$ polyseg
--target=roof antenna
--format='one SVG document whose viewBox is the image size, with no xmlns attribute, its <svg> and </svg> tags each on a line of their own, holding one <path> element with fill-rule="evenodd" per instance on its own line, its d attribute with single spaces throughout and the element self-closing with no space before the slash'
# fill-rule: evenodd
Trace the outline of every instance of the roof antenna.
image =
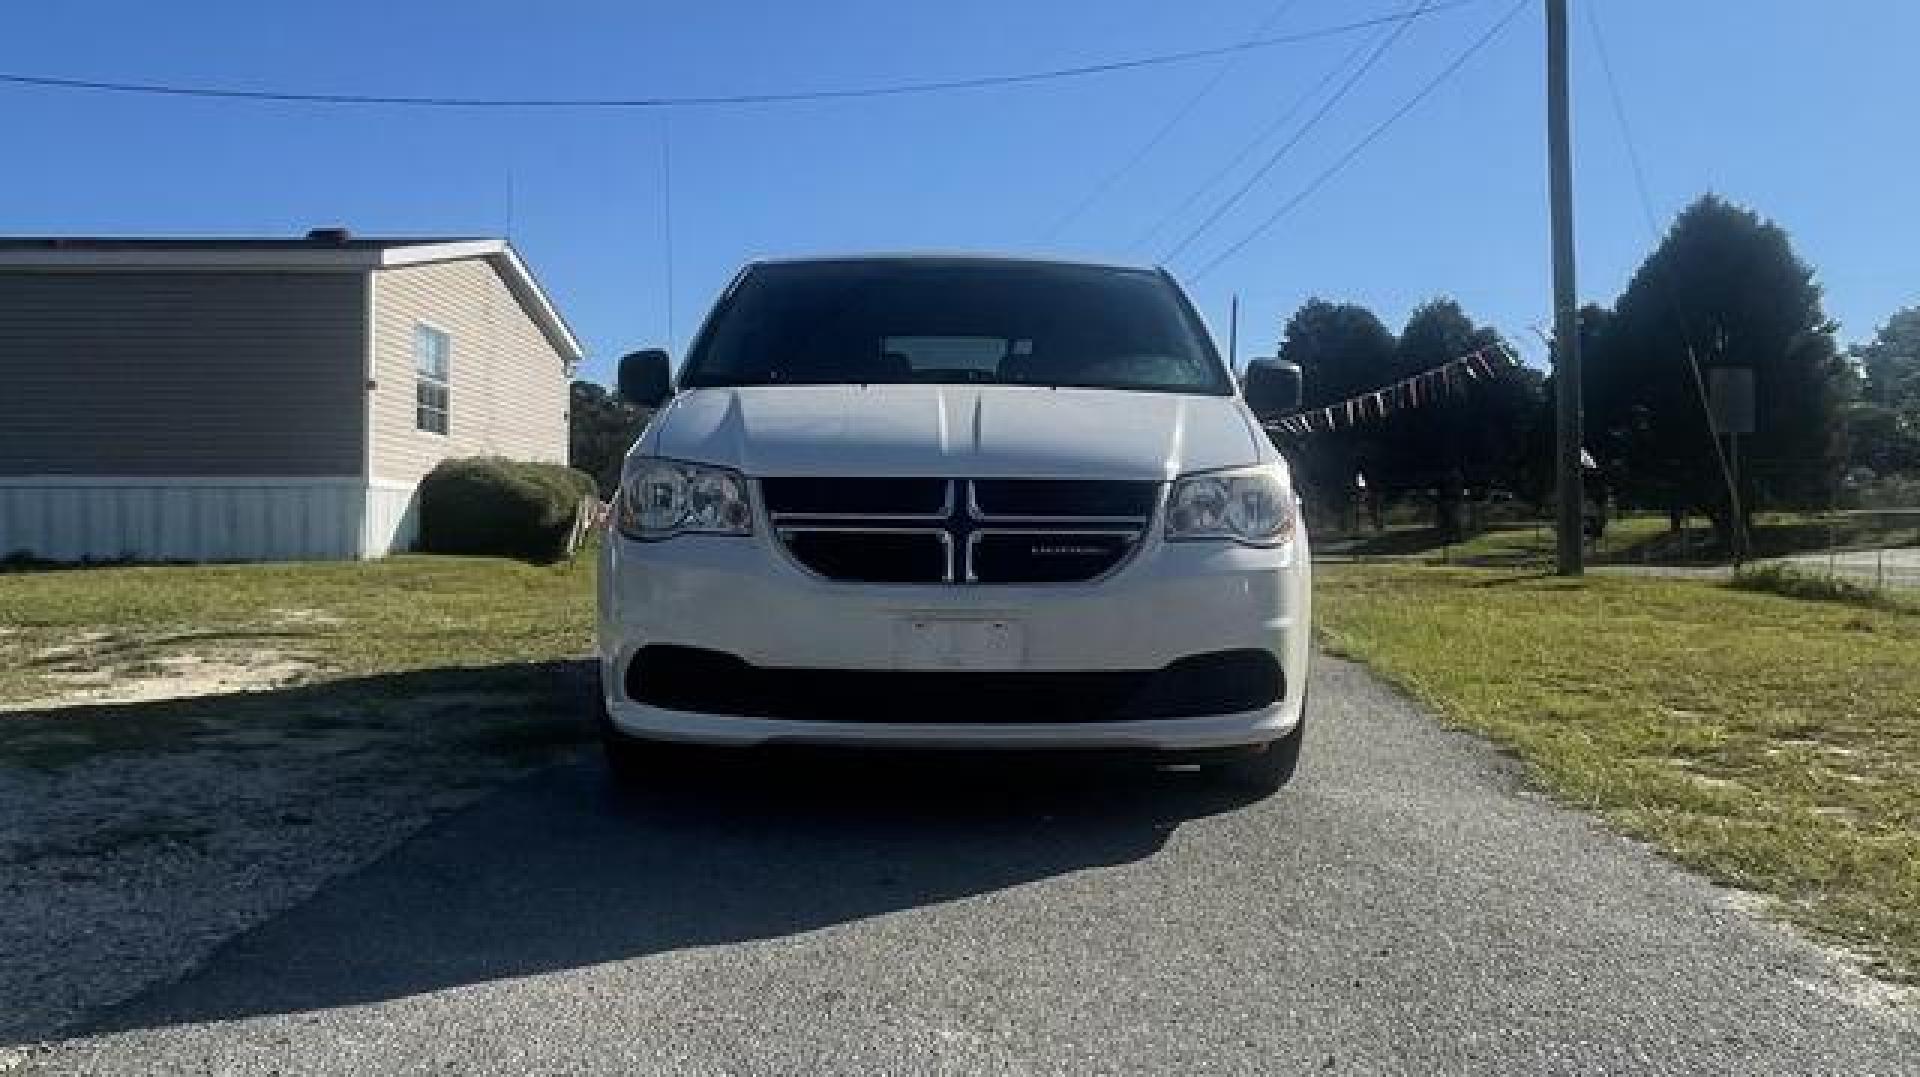
<svg viewBox="0 0 1920 1077">
<path fill-rule="evenodd" d="M 671 110 L 663 110 L 661 114 L 660 142 L 661 154 L 662 226 L 665 263 L 665 287 L 667 342 L 670 355 L 677 353 L 674 314 L 674 260 L 672 188 Z"/>
</svg>

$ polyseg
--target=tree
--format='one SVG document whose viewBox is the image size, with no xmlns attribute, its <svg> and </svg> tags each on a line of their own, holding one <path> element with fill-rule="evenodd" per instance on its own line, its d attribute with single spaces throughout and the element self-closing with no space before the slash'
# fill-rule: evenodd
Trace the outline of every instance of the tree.
<svg viewBox="0 0 1920 1077">
<path fill-rule="evenodd" d="M 1657 248 L 1635 273 L 1599 339 L 1588 362 L 1587 426 L 1620 450 L 1629 496 L 1648 502 L 1664 500 L 1672 511 L 1705 510 L 1725 542 L 1734 541 L 1733 515 L 1688 351 L 1703 368 L 1735 366 L 1754 370 L 1757 431 L 1742 440 L 1742 508 L 1749 514 L 1760 505 L 1825 504 L 1838 478 L 1842 444 L 1840 414 L 1843 367 L 1812 270 L 1795 255 L 1785 231 L 1749 210 L 1708 194 L 1682 212 Z"/>
<path fill-rule="evenodd" d="M 1541 378 L 1532 371 L 1506 371 L 1496 378 L 1456 379 L 1444 398 L 1389 416 L 1383 424 L 1382 476 L 1391 486 L 1435 491 L 1436 524 L 1449 539 L 1463 534 L 1462 496 L 1470 491 L 1521 488 L 1532 429 L 1538 420 Z M 1506 348 L 1498 331 L 1476 325 L 1453 299 L 1438 298 L 1414 310 L 1398 339 L 1391 378 L 1402 378 L 1440 366 L 1482 348 Z"/>
<path fill-rule="evenodd" d="M 622 461 L 646 425 L 651 413 L 626 401 L 597 383 L 577 379 L 570 385 L 570 461 L 572 466 L 594 476 L 603 498 L 610 498 L 617 489 Z"/>
<path fill-rule="evenodd" d="M 1872 342 L 1852 348 L 1850 353 L 1860 364 L 1864 380 L 1862 392 L 1868 402 L 1895 409 L 1920 405 L 1920 305 L 1900 310 L 1878 329 Z"/>
<path fill-rule="evenodd" d="M 1517 489 L 1537 505 L 1543 505 L 1552 497 L 1557 481 L 1557 388 L 1554 375 L 1548 374 L 1539 381 L 1539 396 L 1519 472 Z M 1626 453 L 1609 432 L 1595 428 L 1590 418 L 1583 432 L 1585 445 L 1598 465 L 1598 474 L 1589 473 L 1583 482 L 1588 498 L 1604 505 L 1609 492 L 1620 484 Z M 1588 302 L 1576 312 L 1582 356 L 1594 356 L 1613 318 L 1613 311 L 1602 305 Z M 1590 401 L 1595 390 L 1594 366 L 1583 365 L 1584 397 Z M 1557 340 L 1549 339 L 1550 350 L 1557 355 Z"/>
<path fill-rule="evenodd" d="M 1375 388 L 1392 380 L 1396 340 L 1376 316 L 1364 306 L 1312 298 L 1284 324 L 1278 358 L 1298 364 L 1303 373 L 1303 399 L 1306 407 L 1320 407 Z M 1365 473 L 1378 454 L 1377 430 L 1363 426 L 1316 434 L 1302 442 L 1292 453 L 1304 496 L 1338 518 L 1351 506 L 1356 475 Z"/>
<path fill-rule="evenodd" d="M 1869 469 L 1875 477 L 1912 472 L 1920 469 L 1920 417 L 1911 409 L 1904 410 L 1861 399 L 1852 403 L 1846 409 L 1847 436 L 1849 461 L 1852 465 Z"/>
<path fill-rule="evenodd" d="M 1877 332 L 1872 342 L 1851 349 L 1861 377 L 1859 399 L 1848 407 L 1849 463 L 1871 469 L 1877 475 L 1920 470 L 1920 307 L 1910 307 L 1895 313 Z"/>
</svg>

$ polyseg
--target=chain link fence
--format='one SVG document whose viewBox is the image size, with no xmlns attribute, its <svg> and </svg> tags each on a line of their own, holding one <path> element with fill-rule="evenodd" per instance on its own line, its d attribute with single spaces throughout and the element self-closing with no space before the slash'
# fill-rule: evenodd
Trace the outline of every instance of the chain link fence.
<svg viewBox="0 0 1920 1077">
<path fill-rule="evenodd" d="M 1727 529 L 1698 514 L 1672 514 L 1641 509 L 1588 512 L 1585 545 L 1589 564 L 1605 570 L 1680 576 L 1728 576 L 1739 563 L 1787 566 L 1795 571 L 1890 591 L 1920 591 L 1920 484 L 1841 489 L 1825 508 L 1767 510 L 1754 513 L 1742 556 Z M 1398 561 L 1490 567 L 1543 568 L 1553 563 L 1556 543 L 1553 520 L 1538 507 L 1500 496 L 1465 501 L 1456 514 L 1461 524 L 1449 530 L 1437 526 L 1437 497 L 1432 492 L 1400 493 L 1375 503 L 1360 494 L 1352 505 L 1308 509 L 1316 556 L 1333 561 Z M 1886 494 L 1913 495 L 1913 501 L 1888 504 Z"/>
</svg>

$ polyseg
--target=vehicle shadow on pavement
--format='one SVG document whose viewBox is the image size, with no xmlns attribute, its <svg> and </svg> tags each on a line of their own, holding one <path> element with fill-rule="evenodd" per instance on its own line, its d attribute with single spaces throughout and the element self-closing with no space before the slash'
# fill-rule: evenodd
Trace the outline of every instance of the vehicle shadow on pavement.
<svg viewBox="0 0 1920 1077">
<path fill-rule="evenodd" d="M 196 972 L 109 1011 L 81 1032 L 98 1033 L 310 1011 L 397 999 L 437 990 L 631 959 L 684 948 L 780 937 L 1151 856 L 1182 822 L 1244 805 L 1248 799 L 1203 773 L 1068 756 L 783 752 L 747 760 L 698 758 L 658 786 L 638 793 L 616 790 L 598 759 L 561 765 L 534 776 L 424 831 L 367 869 L 330 885 L 306 903 L 229 942 Z"/>
</svg>

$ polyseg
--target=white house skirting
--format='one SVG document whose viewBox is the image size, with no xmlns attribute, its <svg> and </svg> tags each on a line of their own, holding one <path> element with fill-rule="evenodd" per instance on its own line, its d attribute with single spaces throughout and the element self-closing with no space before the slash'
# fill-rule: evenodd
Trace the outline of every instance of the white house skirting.
<svg viewBox="0 0 1920 1077">
<path fill-rule="evenodd" d="M 367 487 L 366 508 L 362 532 L 363 556 L 375 557 L 412 548 L 418 540 L 418 530 L 416 484 L 375 479 Z"/>
<path fill-rule="evenodd" d="M 45 560 L 260 561 L 376 557 L 410 545 L 413 538 L 412 485 L 369 483 L 363 478 L 248 477 L 244 478 L 0 476 L 0 556 L 21 553 Z"/>
</svg>

